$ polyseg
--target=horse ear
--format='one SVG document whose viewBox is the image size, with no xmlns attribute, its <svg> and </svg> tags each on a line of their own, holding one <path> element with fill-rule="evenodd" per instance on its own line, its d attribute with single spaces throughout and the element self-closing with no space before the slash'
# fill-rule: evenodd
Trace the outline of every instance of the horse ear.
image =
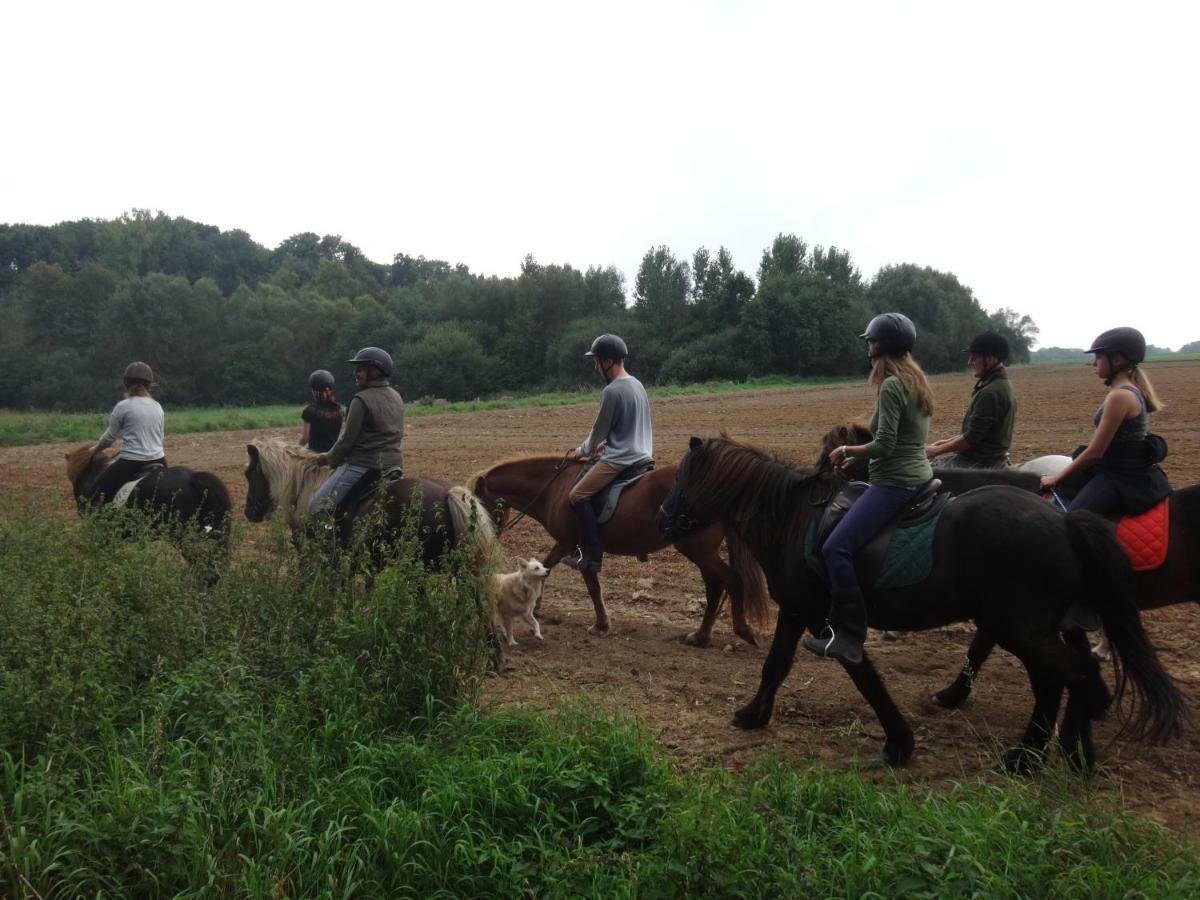
<svg viewBox="0 0 1200 900">
<path fill-rule="evenodd" d="M 253 444 L 247 444 L 246 447 L 249 458 L 253 462 L 257 462 L 259 458 L 259 449 Z"/>
<path fill-rule="evenodd" d="M 696 436 L 692 436 L 689 442 L 690 449 L 695 450 L 702 446 L 703 442 L 702 439 Z"/>
</svg>

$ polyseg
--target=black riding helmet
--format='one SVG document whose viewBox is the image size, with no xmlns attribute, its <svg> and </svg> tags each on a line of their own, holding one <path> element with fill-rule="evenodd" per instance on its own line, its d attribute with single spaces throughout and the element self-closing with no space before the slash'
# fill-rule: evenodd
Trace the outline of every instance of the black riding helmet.
<svg viewBox="0 0 1200 900">
<path fill-rule="evenodd" d="M 310 388 L 316 390 L 333 389 L 335 382 L 334 376 L 328 370 L 318 369 L 311 373 L 308 381 Z"/>
<path fill-rule="evenodd" d="M 962 352 L 982 356 L 994 356 L 1002 363 L 1006 361 L 1010 353 L 1010 346 L 1007 340 L 1000 334 L 994 331 L 987 331 L 977 335 L 971 340 L 969 346 Z"/>
<path fill-rule="evenodd" d="M 860 337 L 866 340 L 877 342 L 881 352 L 897 356 L 907 352 L 911 352 L 915 344 L 916 336 L 915 324 L 904 314 L 894 312 L 876 315 L 869 323 L 866 330 Z"/>
<path fill-rule="evenodd" d="M 1106 331 L 1099 335 L 1093 342 L 1087 353 L 1103 353 L 1108 354 L 1119 353 L 1132 365 L 1137 365 L 1144 361 L 1146 353 L 1146 342 L 1142 333 L 1133 327 L 1118 327 Z"/>
<path fill-rule="evenodd" d="M 350 364 L 357 366 L 373 365 L 379 369 L 385 377 L 391 377 L 393 370 L 393 359 L 386 351 L 376 347 L 367 347 L 359 350 L 355 357 L 347 361 Z"/>
<path fill-rule="evenodd" d="M 589 350 L 584 355 L 588 357 L 597 357 L 622 361 L 628 356 L 628 349 L 626 344 L 620 336 L 605 333 L 594 339 Z"/>
</svg>

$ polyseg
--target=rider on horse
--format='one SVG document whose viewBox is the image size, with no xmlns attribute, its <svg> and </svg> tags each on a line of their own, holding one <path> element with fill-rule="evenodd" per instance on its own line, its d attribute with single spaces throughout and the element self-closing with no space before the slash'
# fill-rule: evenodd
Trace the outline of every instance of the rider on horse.
<svg viewBox="0 0 1200 900">
<path fill-rule="evenodd" d="M 1010 351 L 1008 340 L 992 330 L 974 336 L 966 350 L 969 365 L 976 379 L 972 397 L 965 416 L 960 434 L 955 437 L 933 442 L 926 447 L 926 454 L 935 468 L 1005 469 L 1008 465 L 1008 451 L 1011 446 L 1016 408 L 1016 403 L 1005 365 Z"/>
<path fill-rule="evenodd" d="M 1042 489 L 1048 491 L 1087 479 L 1068 505 L 1068 509 L 1086 509 L 1103 514 L 1136 515 L 1147 511 L 1169 496 L 1172 489 L 1166 475 L 1157 464 L 1166 454 L 1161 440 L 1148 432 L 1148 414 L 1159 410 L 1162 406 L 1147 375 L 1139 368 L 1147 353 L 1144 335 L 1132 327 L 1119 327 L 1103 332 L 1086 352 L 1094 354 L 1093 366 L 1096 374 L 1111 389 L 1093 416 L 1094 434 L 1091 440 L 1060 473 L 1042 478 Z"/>
<path fill-rule="evenodd" d="M 350 401 L 342 434 L 331 449 L 314 457 L 316 465 L 329 464 L 334 470 L 315 492 L 309 505 L 310 515 L 334 512 L 359 482 L 384 470 L 403 470 L 404 405 L 398 390 L 388 381 L 393 371 L 393 361 L 388 353 L 376 346 L 361 349 L 348 363 L 354 366 L 354 378 L 359 390 Z"/>
<path fill-rule="evenodd" d="M 884 313 L 872 319 L 861 337 L 866 340 L 871 368 L 870 381 L 877 389 L 878 401 L 869 426 L 875 438 L 868 444 L 836 447 L 828 456 L 832 464 L 841 466 L 855 456 L 869 459 L 870 486 L 828 536 L 821 550 L 830 586 L 831 606 L 829 625 L 820 635 L 806 635 L 803 645 L 816 655 L 854 664 L 862 660 L 867 627 L 867 609 L 854 566 L 854 556 L 932 480 L 933 472 L 924 452 L 933 399 L 925 375 L 911 355 L 917 333 L 911 320 L 899 313 Z"/>
<path fill-rule="evenodd" d="M 300 444 L 317 453 L 327 452 L 332 448 L 338 437 L 342 424 L 343 414 L 334 394 L 335 377 L 328 370 L 320 369 L 311 373 L 309 380 L 311 401 L 304 409 L 301 416 L 304 423 Z"/>
<path fill-rule="evenodd" d="M 570 506 L 579 522 L 580 538 L 577 554 L 563 559 L 564 564 L 582 571 L 600 572 L 603 553 L 598 524 L 591 498 L 605 488 L 626 468 L 652 460 L 653 438 L 648 397 L 641 382 L 624 370 L 624 362 L 629 350 L 619 335 L 603 334 L 595 339 L 585 356 L 592 358 L 595 370 L 607 383 L 602 392 L 600 409 L 588 437 L 571 454 L 574 458 L 599 457 L 572 488 L 569 495 Z"/>
<path fill-rule="evenodd" d="M 107 427 L 91 451 L 106 449 L 119 439 L 123 442 L 117 458 L 98 478 L 91 496 L 91 502 L 96 505 L 112 499 L 124 484 L 136 479 L 150 468 L 166 466 L 163 444 L 164 428 L 164 413 L 160 404 L 150 396 L 150 391 L 155 378 L 149 364 L 139 361 L 128 364 L 124 372 L 123 381 L 126 397 L 114 406 Z"/>
</svg>

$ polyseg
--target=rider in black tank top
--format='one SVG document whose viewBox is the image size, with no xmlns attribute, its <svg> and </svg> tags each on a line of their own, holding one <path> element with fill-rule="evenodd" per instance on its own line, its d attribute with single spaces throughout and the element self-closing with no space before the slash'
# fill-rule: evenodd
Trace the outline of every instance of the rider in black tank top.
<svg viewBox="0 0 1200 900">
<path fill-rule="evenodd" d="M 305 425 L 301 438 L 301 444 L 311 450 L 320 453 L 327 452 L 335 444 L 341 429 L 343 417 L 342 411 L 333 393 L 334 379 L 331 373 L 326 370 L 316 370 L 310 375 L 309 384 L 313 400 L 302 411 L 302 419 Z"/>
</svg>

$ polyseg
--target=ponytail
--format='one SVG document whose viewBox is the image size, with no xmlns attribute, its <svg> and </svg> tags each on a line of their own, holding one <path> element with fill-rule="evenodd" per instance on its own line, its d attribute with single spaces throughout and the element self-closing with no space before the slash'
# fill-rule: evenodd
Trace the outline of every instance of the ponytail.
<svg viewBox="0 0 1200 900">
<path fill-rule="evenodd" d="M 1156 392 L 1147 374 L 1137 365 L 1133 365 L 1128 370 L 1131 380 L 1143 395 L 1148 413 L 1153 413 L 1162 409 L 1163 405 Z"/>
</svg>

